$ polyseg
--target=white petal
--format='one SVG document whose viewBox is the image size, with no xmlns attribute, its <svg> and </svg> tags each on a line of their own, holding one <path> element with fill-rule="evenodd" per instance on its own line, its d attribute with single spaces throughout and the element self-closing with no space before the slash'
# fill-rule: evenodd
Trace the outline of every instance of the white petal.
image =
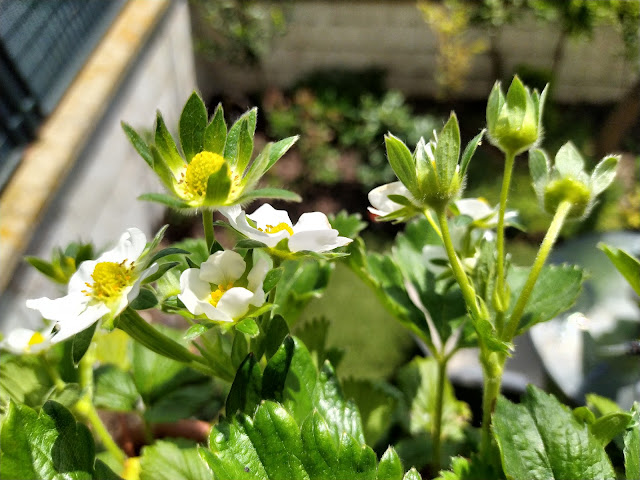
<svg viewBox="0 0 640 480">
<path fill-rule="evenodd" d="M 201 301 L 208 297 L 211 293 L 211 287 L 209 283 L 200 279 L 200 270 L 196 268 L 186 269 L 181 275 L 180 282 L 181 293 L 177 295 L 178 297 L 192 314 L 197 315 L 204 313 L 200 306 Z"/>
<path fill-rule="evenodd" d="M 471 217 L 474 221 L 486 218 L 495 213 L 495 210 L 490 207 L 486 202 L 476 198 L 468 198 L 466 199 L 457 200 L 455 203 L 461 215 L 465 215 Z"/>
<path fill-rule="evenodd" d="M 226 322 L 233 322 L 233 318 L 228 314 L 220 309 L 215 307 L 207 302 L 200 302 L 200 308 L 203 314 L 209 319 L 213 321 Z"/>
<path fill-rule="evenodd" d="M 242 256 L 236 252 L 229 250 L 215 252 L 204 262 L 200 265 L 200 279 L 218 285 L 225 285 L 235 282 L 245 273 L 246 265 Z"/>
<path fill-rule="evenodd" d="M 296 252 L 306 250 L 317 252 L 325 252 L 345 245 L 353 241 L 345 237 L 338 237 L 338 230 L 332 229 L 328 230 L 306 231 L 294 234 L 289 240 L 289 248 L 291 252 Z"/>
<path fill-rule="evenodd" d="M 412 201 L 413 197 L 403 184 L 399 181 L 383 185 L 375 188 L 368 193 L 368 198 L 373 208 L 368 210 L 377 215 L 384 216 L 403 208 L 403 206 L 393 201 L 388 198 L 389 195 L 401 195 Z"/>
<path fill-rule="evenodd" d="M 50 345 L 52 328 L 53 330 L 53 323 L 51 326 L 40 332 L 23 328 L 17 328 L 11 331 L 7 336 L 0 344 L 0 348 L 5 349 L 15 354 L 36 353 L 45 349 Z M 33 337 L 38 334 L 43 338 L 42 342 L 29 345 Z"/>
<path fill-rule="evenodd" d="M 306 231 L 331 230 L 332 228 L 325 214 L 320 212 L 303 213 L 296 224 L 293 228 L 294 234 L 297 233 Z"/>
<path fill-rule="evenodd" d="M 229 222 L 235 229 L 238 223 L 238 219 L 241 215 L 244 216 L 244 212 L 239 205 L 235 205 L 228 207 L 223 207 L 219 208 L 219 212 L 226 217 Z"/>
<path fill-rule="evenodd" d="M 265 301 L 265 294 L 263 288 L 264 279 L 269 269 L 268 263 L 265 259 L 261 258 L 253 267 L 247 278 L 248 282 L 248 289 L 253 292 L 253 296 L 249 304 L 259 307 L 263 305 Z"/>
<path fill-rule="evenodd" d="M 67 339 L 74 335 L 83 331 L 106 315 L 110 313 L 110 309 L 102 303 L 95 303 L 97 304 L 87 306 L 87 308 L 79 315 L 64 321 L 58 322 L 59 329 L 52 339 L 50 343 L 55 344 Z"/>
<path fill-rule="evenodd" d="M 94 283 L 92 275 L 98 262 L 94 260 L 87 260 L 89 261 L 82 262 L 75 273 L 71 276 L 68 286 L 68 294 L 80 293 L 88 288 L 87 284 L 91 285 Z"/>
<path fill-rule="evenodd" d="M 287 212 L 283 210 L 277 210 L 268 204 L 264 204 L 251 214 L 247 216 L 256 223 L 257 227 L 264 230 L 269 225 L 275 226 L 284 223 L 289 226 L 292 226 L 292 223 Z"/>
<path fill-rule="evenodd" d="M 245 288 L 239 287 L 234 287 L 225 292 L 220 299 L 217 305 L 217 309 L 222 311 L 235 320 L 243 316 L 248 311 L 250 302 L 253 298 L 254 294 Z"/>
<path fill-rule="evenodd" d="M 50 299 L 45 297 L 37 299 L 31 299 L 26 301 L 27 308 L 38 310 L 43 317 L 56 322 L 65 321 L 78 317 L 86 308 L 91 298 L 81 293 L 76 293 L 55 299 Z"/>
<path fill-rule="evenodd" d="M 102 254 L 97 260 L 97 262 L 114 262 L 119 263 L 125 260 L 132 262 L 137 260 L 143 252 L 146 245 L 146 237 L 143 232 L 136 228 L 130 228 L 122 234 L 116 246 L 112 249 Z"/>
</svg>

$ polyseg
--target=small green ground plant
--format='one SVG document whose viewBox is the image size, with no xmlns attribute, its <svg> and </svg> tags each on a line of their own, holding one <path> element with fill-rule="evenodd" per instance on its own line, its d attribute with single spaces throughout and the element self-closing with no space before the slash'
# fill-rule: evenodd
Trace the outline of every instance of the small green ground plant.
<svg viewBox="0 0 640 480">
<path fill-rule="evenodd" d="M 150 193 L 140 198 L 203 217 L 203 238 L 163 244 L 164 226 L 150 242 L 138 228 L 128 228 L 112 248 L 100 252 L 90 245 L 75 244 L 55 252 L 51 261 L 29 258 L 32 265 L 68 290 L 64 297 L 31 299 L 26 303 L 47 321 L 41 330 L 16 329 L 2 341 L 0 478 L 149 479 L 193 480 L 208 479 L 484 479 L 488 478 L 635 479 L 640 478 L 640 404 L 625 412 L 610 400 L 591 394 L 588 406 L 571 410 L 552 395 L 532 386 L 518 405 L 499 395 L 506 359 L 512 354 L 514 337 L 568 309 L 578 296 L 585 273 L 571 265 L 548 266 L 545 262 L 565 222 L 583 220 L 615 176 L 618 157 L 608 155 L 587 175 L 581 155 L 570 142 L 558 150 L 553 163 L 539 145 L 545 92 L 529 91 L 516 76 L 506 95 L 497 83 L 487 103 L 487 126 L 462 149 L 457 117 L 453 112 L 443 128 L 427 140 L 420 138 L 413 152 L 394 134 L 385 135 L 386 155 L 398 181 L 372 189 L 370 212 L 381 221 L 407 222 L 388 254 L 368 253 L 359 234 L 366 225 L 358 215 L 340 214 L 330 219 L 320 212 L 305 213 L 294 223 L 286 212 L 265 203 L 248 214 L 244 206 L 256 199 L 300 200 L 289 190 L 260 187 L 260 179 L 296 142 L 297 136 L 271 143 L 253 155 L 257 110 L 249 110 L 228 128 L 221 105 L 210 118 L 202 101 L 194 92 L 185 105 L 178 126 L 180 149 L 159 114 L 151 144 L 124 122 L 124 133 L 167 189 L 166 194 Z M 397 372 L 394 384 L 358 379 L 341 381 L 336 372 L 344 353 L 327 343 L 329 321 L 320 317 L 291 333 L 311 300 L 324 292 L 336 262 L 342 262 L 370 287 L 374 298 L 426 345 L 431 356 L 414 358 Z M 514 266 L 505 252 L 505 226 L 519 224 L 516 213 L 507 209 L 512 169 L 517 156 L 527 151 L 534 190 L 552 220 L 532 266 Z M 504 153 L 505 165 L 500 202 L 495 208 L 478 199 L 462 198 L 467 168 L 484 136 Z M 481 429 L 471 427 L 469 406 L 457 399 L 445 373 L 448 362 L 459 349 L 477 346 L 484 377 Z M 622 251 L 602 246 L 637 291 L 640 263 Z M 220 228 L 232 231 L 233 248 L 224 248 L 215 237 Z M 367 321 L 355 311 L 345 311 L 343 320 Z M 214 221 L 213 211 L 220 212 L 224 221 Z M 147 318 L 163 318 L 171 327 Z"/>
</svg>

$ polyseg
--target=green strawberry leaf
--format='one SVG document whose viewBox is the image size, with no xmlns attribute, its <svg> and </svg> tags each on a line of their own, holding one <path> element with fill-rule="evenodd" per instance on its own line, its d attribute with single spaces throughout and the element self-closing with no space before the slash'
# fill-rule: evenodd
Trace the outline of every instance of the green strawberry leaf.
<svg viewBox="0 0 640 480">
<path fill-rule="evenodd" d="M 499 397 L 493 419 L 493 431 L 500 450 L 503 467 L 508 478 L 519 479 L 616 479 L 615 472 L 600 440 L 591 433 L 588 425 L 575 418 L 570 410 L 559 402 L 555 397 L 540 390 L 533 386 L 528 386 L 526 396 L 521 404 L 517 405 L 510 402 L 503 397 Z"/>
<path fill-rule="evenodd" d="M 140 480 L 211 480 L 211 475 L 206 464 L 200 457 L 196 447 L 182 448 L 174 443 L 167 441 L 158 441 L 152 445 L 144 447 L 140 459 Z"/>
<path fill-rule="evenodd" d="M 76 422 L 73 416 L 65 407 L 54 401 L 48 401 L 39 413 L 25 405 L 17 405 L 11 401 L 8 413 L 3 423 L 0 438 L 2 449 L 0 458 L 2 466 L 0 477 L 4 479 L 47 479 L 58 480 L 69 479 L 80 480 L 97 478 L 99 472 L 101 478 L 105 478 L 104 474 L 109 473 L 108 478 L 119 478 L 103 464 L 97 465 L 95 458 L 95 445 L 89 429 L 85 425 Z"/>
</svg>

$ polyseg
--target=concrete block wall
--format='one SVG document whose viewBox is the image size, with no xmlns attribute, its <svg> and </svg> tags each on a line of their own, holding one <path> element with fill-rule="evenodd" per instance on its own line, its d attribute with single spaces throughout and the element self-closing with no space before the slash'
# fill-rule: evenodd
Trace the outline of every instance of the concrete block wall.
<svg viewBox="0 0 640 480">
<path fill-rule="evenodd" d="M 195 87 L 195 74 L 188 6 L 186 0 L 173 3 L 120 87 L 107 112 L 64 183 L 47 209 L 45 216 L 35 232 L 27 253 L 49 259 L 52 248 L 66 245 L 73 241 L 92 241 L 100 249 L 113 244 L 126 228 L 134 226 L 143 230 L 149 238 L 160 223 L 164 209 L 156 204 L 135 200 L 141 193 L 162 191 L 163 187 L 153 173 L 132 147 L 123 132 L 120 123 L 122 119 L 140 131 L 151 130 L 154 124 L 156 109 L 161 110 L 169 128 L 176 127 L 182 107 Z M 24 299 L 45 296 L 53 298 L 65 294 L 33 269 L 22 262 L 0 298 L 1 309 L 0 328 L 6 332 L 18 326 L 40 326 L 39 313 L 26 309 Z"/>
<path fill-rule="evenodd" d="M 360 1 L 298 0 L 290 7 L 287 34 L 276 40 L 259 69 L 231 67 L 201 58 L 197 60 L 199 84 L 204 94 L 254 92 L 270 85 L 287 87 L 307 72 L 320 68 L 341 67 L 345 68 L 382 67 L 388 70 L 388 86 L 413 96 L 432 97 L 437 92 L 433 77 L 437 50 L 436 41 L 413 1 L 381 0 Z M 621 57 L 622 44 L 617 31 L 600 27 L 591 42 L 569 40 L 555 90 L 556 98 L 564 102 L 615 102 L 632 84 L 639 74 L 632 63 Z M 522 63 L 549 68 L 559 31 L 554 26 L 524 19 L 517 24 L 504 28 L 500 35 L 499 49 L 502 53 L 506 73 Z M 475 58 L 462 98 L 480 99 L 486 96 L 494 82 L 487 53 Z M 194 17 L 194 28 L 197 35 L 206 35 L 206 26 Z M 481 38 L 483 32 L 472 32 L 471 37 Z"/>
</svg>

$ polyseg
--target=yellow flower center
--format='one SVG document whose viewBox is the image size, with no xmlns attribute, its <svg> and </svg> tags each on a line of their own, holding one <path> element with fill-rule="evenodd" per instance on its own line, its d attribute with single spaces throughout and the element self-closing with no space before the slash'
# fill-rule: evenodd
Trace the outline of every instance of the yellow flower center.
<svg viewBox="0 0 640 480">
<path fill-rule="evenodd" d="M 186 193 L 192 197 L 203 197 L 206 195 L 208 180 L 211 175 L 219 171 L 225 163 L 224 159 L 221 155 L 207 151 L 203 151 L 195 155 L 187 167 L 185 175 L 183 180 Z"/>
<path fill-rule="evenodd" d="M 224 285 L 218 285 L 218 288 L 216 290 L 211 292 L 209 301 L 214 307 L 217 306 L 217 305 L 224 293 L 233 287 L 233 282 L 229 282 L 226 286 Z"/>
<path fill-rule="evenodd" d="M 31 337 L 28 343 L 28 347 L 35 345 L 43 343 L 45 339 L 44 339 L 43 335 L 39 332 L 35 332 Z"/>
<path fill-rule="evenodd" d="M 275 226 L 270 225 L 266 225 L 266 229 L 257 228 L 261 231 L 269 234 L 273 234 L 277 233 L 281 231 L 286 231 L 290 234 L 288 235 L 293 235 L 294 233 L 293 229 L 289 225 L 284 222 L 282 222 Z"/>
<path fill-rule="evenodd" d="M 131 272 L 133 265 L 126 267 L 125 264 L 126 260 L 120 263 L 110 262 L 101 262 L 97 264 L 92 274 L 93 284 L 85 283 L 89 289 L 82 292 L 88 296 L 92 296 L 97 299 L 108 300 L 118 296 L 131 283 Z"/>
</svg>

